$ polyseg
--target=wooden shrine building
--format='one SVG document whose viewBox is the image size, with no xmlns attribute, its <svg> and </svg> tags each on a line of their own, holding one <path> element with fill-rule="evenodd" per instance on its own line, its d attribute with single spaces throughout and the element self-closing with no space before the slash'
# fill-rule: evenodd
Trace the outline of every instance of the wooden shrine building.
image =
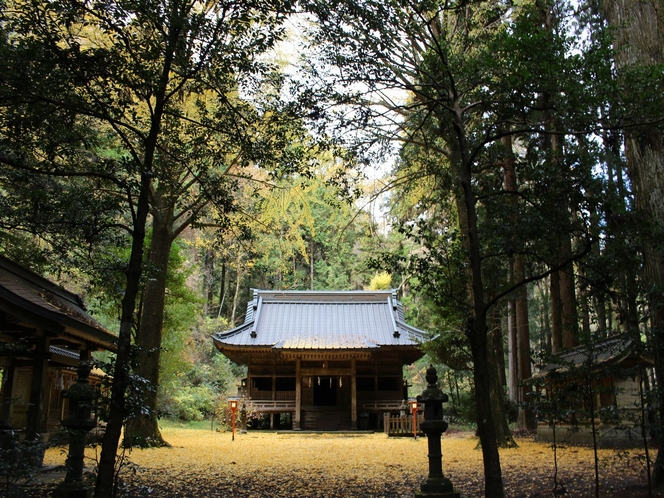
<svg viewBox="0 0 664 498">
<path fill-rule="evenodd" d="M 643 443 L 640 406 L 640 387 L 641 379 L 653 365 L 652 359 L 645 355 L 641 346 L 628 336 L 618 335 L 594 343 L 591 347 L 584 345 L 555 354 L 532 379 L 549 399 L 553 414 L 543 410 L 543 416 L 537 427 L 536 441 L 556 442 L 568 444 L 593 444 L 593 435 L 599 447 L 640 447 Z"/>
<path fill-rule="evenodd" d="M 47 441 L 60 430 L 60 421 L 68 416 L 68 400 L 62 397 L 61 392 L 76 382 L 77 375 L 76 368 L 80 361 L 90 360 L 90 353 L 97 350 L 115 350 L 117 337 L 103 327 L 88 314 L 80 297 L 0 255 L 0 368 L 2 372 L 2 383 L 0 413 L 0 428 L 20 431 L 31 437 L 39 434 L 43 441 Z"/>
<path fill-rule="evenodd" d="M 402 374 L 403 366 L 419 359 L 423 354 L 419 346 L 427 338 L 425 333 L 405 323 L 403 307 L 393 291 L 280 291 L 254 290 L 253 299 L 248 305 L 244 323 L 229 331 L 216 333 L 213 337 L 216 347 L 233 362 L 248 366 L 247 378 L 240 393 L 249 410 L 270 414 L 271 427 L 277 415 L 290 419 L 289 426 L 296 430 L 346 430 L 379 428 L 384 412 L 397 412 L 407 394 Z"/>
</svg>

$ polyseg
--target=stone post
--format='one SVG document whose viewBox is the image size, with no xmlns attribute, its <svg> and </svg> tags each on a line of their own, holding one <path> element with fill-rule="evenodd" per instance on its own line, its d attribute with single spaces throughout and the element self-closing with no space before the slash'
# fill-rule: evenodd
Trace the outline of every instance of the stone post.
<svg viewBox="0 0 664 498">
<path fill-rule="evenodd" d="M 442 404 L 448 401 L 448 396 L 439 389 L 437 383 L 438 377 L 435 369 L 431 364 L 427 371 L 426 379 L 428 384 L 422 395 L 417 396 L 417 401 L 424 404 L 424 420 L 419 427 L 426 434 L 428 445 L 429 473 L 428 477 L 421 486 L 421 490 L 415 493 L 416 498 L 460 498 L 460 493 L 454 489 L 451 481 L 443 476 L 442 467 L 441 437 L 449 425 L 443 419 L 443 413 Z"/>
</svg>

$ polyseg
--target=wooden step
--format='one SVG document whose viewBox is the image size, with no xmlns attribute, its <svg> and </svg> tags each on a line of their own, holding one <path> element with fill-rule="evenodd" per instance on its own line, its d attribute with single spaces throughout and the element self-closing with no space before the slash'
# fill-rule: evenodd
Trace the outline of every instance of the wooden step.
<svg viewBox="0 0 664 498">
<path fill-rule="evenodd" d="M 302 410 L 302 429 L 306 430 L 329 431 L 342 431 L 351 429 L 351 419 L 350 408 L 324 407 L 310 407 Z"/>
</svg>

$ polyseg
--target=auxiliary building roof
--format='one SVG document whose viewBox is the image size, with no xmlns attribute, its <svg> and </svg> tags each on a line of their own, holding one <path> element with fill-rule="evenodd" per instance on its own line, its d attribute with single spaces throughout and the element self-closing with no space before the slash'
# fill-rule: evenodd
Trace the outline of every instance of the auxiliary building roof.
<svg viewBox="0 0 664 498">
<path fill-rule="evenodd" d="M 376 349 L 386 346 L 397 346 L 416 347 L 427 338 L 426 333 L 405 323 L 403 316 L 403 308 L 393 291 L 277 291 L 255 290 L 253 299 L 248 305 L 244 324 L 231 330 L 214 334 L 213 339 L 218 349 L 239 348 L 264 348 L 302 350 Z"/>
<path fill-rule="evenodd" d="M 580 368 L 590 366 L 593 370 L 606 365 L 615 366 L 630 358 L 648 364 L 652 364 L 652 359 L 640 351 L 640 345 L 631 337 L 627 335 L 617 335 L 589 345 L 583 345 L 552 355 L 550 362 L 542 366 L 539 372 L 532 375 L 535 378 L 547 375 L 553 372 L 563 373 L 572 372 Z"/>
<path fill-rule="evenodd" d="M 0 255 L 0 314 L 13 317 L 11 322 L 17 324 L 24 323 L 38 326 L 59 334 L 66 334 L 89 342 L 103 349 L 114 350 L 117 336 L 106 329 L 89 315 L 80 296 L 65 289 Z M 12 329 L 11 323 L 4 323 L 4 329 Z"/>
</svg>

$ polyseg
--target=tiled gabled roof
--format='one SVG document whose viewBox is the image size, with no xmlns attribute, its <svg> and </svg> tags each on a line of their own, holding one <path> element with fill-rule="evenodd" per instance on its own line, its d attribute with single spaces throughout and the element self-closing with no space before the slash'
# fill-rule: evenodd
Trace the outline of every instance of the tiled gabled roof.
<svg viewBox="0 0 664 498">
<path fill-rule="evenodd" d="M 213 338 L 218 348 L 231 347 L 268 347 L 276 349 L 320 350 L 359 349 L 374 349 L 386 346 L 416 346 L 427 338 L 426 333 L 403 322 L 403 310 L 393 291 L 277 291 L 255 290 L 253 299 L 249 304 L 244 324 L 229 331 L 216 333 Z"/>
</svg>

